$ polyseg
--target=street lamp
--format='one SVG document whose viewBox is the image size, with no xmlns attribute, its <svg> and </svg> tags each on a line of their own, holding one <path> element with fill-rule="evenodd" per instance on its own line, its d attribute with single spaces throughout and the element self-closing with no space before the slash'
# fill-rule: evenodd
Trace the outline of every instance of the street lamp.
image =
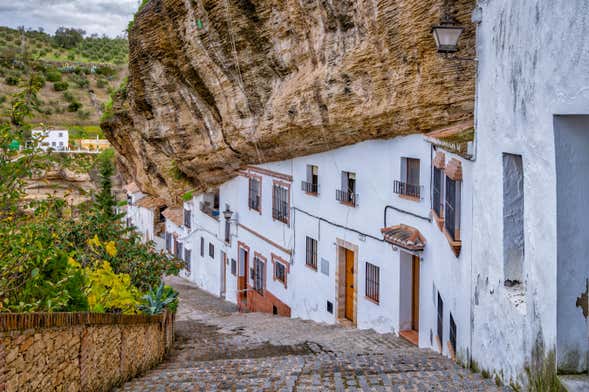
<svg viewBox="0 0 589 392">
<path fill-rule="evenodd" d="M 233 213 L 234 212 L 229 209 L 229 205 L 226 205 L 226 209 L 223 211 L 223 215 L 225 219 L 225 242 L 229 243 L 230 241 L 230 224 Z"/>
<path fill-rule="evenodd" d="M 438 53 L 452 53 L 458 51 L 458 42 L 465 27 L 459 26 L 455 23 L 446 15 L 438 25 L 432 27 L 432 31 L 435 41 Z"/>
</svg>

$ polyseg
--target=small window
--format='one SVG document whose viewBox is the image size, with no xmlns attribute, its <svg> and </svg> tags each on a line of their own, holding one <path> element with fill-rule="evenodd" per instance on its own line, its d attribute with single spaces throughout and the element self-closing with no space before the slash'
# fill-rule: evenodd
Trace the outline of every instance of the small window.
<svg viewBox="0 0 589 392">
<path fill-rule="evenodd" d="M 326 308 L 327 312 L 333 314 L 333 303 L 331 301 L 327 301 L 327 305 Z"/>
<path fill-rule="evenodd" d="M 187 249 L 185 249 L 184 254 L 185 268 L 189 273 L 191 270 L 191 250 Z"/>
<path fill-rule="evenodd" d="M 329 276 L 329 261 L 326 259 L 322 258 L 321 261 L 321 273 L 323 273 L 325 275 Z"/>
<path fill-rule="evenodd" d="M 159 223 L 164 222 L 165 222 L 166 219 L 163 213 L 167 208 L 166 206 L 162 206 L 160 207 L 159 208 Z"/>
<path fill-rule="evenodd" d="M 306 181 L 302 181 L 302 190 L 307 193 L 314 195 L 318 194 L 318 167 L 313 165 L 307 165 L 306 170 Z"/>
<path fill-rule="evenodd" d="M 274 219 L 287 224 L 289 223 L 290 208 L 289 193 L 289 187 L 278 184 L 273 185 L 272 213 L 273 219 Z"/>
<path fill-rule="evenodd" d="M 175 239 L 175 257 L 182 260 L 184 255 L 183 252 L 183 244 L 179 242 Z"/>
<path fill-rule="evenodd" d="M 231 274 L 234 276 L 236 276 L 237 272 L 237 263 L 235 259 L 231 259 Z"/>
<path fill-rule="evenodd" d="M 380 274 L 379 267 L 367 262 L 366 265 L 366 274 L 365 295 L 370 299 L 378 303 L 379 301 L 379 280 Z"/>
<path fill-rule="evenodd" d="M 184 209 L 184 226 L 189 229 L 191 228 L 191 210 L 187 209 Z"/>
<path fill-rule="evenodd" d="M 258 257 L 254 257 L 254 266 L 253 273 L 254 289 L 261 295 L 265 294 L 264 293 L 265 269 L 265 263 L 262 259 Z"/>
<path fill-rule="evenodd" d="M 403 157 L 401 160 L 401 168 L 400 181 L 394 180 L 394 193 L 414 199 L 421 199 L 420 170 L 420 159 L 408 158 Z"/>
<path fill-rule="evenodd" d="M 352 206 L 356 206 L 357 197 L 356 190 L 356 174 L 351 172 L 342 171 L 341 176 L 341 189 L 336 190 L 336 199 L 342 203 L 347 204 Z"/>
<path fill-rule="evenodd" d="M 460 181 L 456 181 L 447 176 L 446 175 L 445 200 L 445 227 L 450 237 L 455 241 L 460 241 Z"/>
<path fill-rule="evenodd" d="M 276 280 L 286 285 L 286 269 L 285 265 L 278 261 L 275 261 L 274 266 L 274 276 Z"/>
<path fill-rule="evenodd" d="M 248 202 L 249 208 L 256 211 L 261 212 L 261 179 L 257 177 L 250 177 L 249 180 L 249 197 Z"/>
<path fill-rule="evenodd" d="M 310 237 L 306 237 L 306 265 L 316 270 L 317 268 L 317 240 L 314 239 Z"/>
<path fill-rule="evenodd" d="M 450 342 L 454 355 L 456 354 L 456 342 L 457 330 L 455 322 L 451 313 L 450 314 L 450 330 L 449 328 L 450 336 Z"/>
<path fill-rule="evenodd" d="M 433 190 L 432 207 L 438 218 L 443 218 L 443 202 L 442 204 L 443 198 L 442 199 L 443 191 L 443 186 L 444 172 L 440 169 L 434 166 L 433 173 Z"/>
<path fill-rule="evenodd" d="M 170 253 L 171 253 L 172 241 L 172 237 L 171 233 L 166 232 L 165 234 L 166 244 L 166 250 Z"/>
<path fill-rule="evenodd" d="M 63 137 L 63 133 L 61 132 L 59 132 L 58 135 L 58 137 L 61 137 L 59 138 Z"/>
<path fill-rule="evenodd" d="M 214 258 L 215 253 L 214 246 L 212 243 L 209 243 L 209 256 L 210 258 Z"/>
</svg>

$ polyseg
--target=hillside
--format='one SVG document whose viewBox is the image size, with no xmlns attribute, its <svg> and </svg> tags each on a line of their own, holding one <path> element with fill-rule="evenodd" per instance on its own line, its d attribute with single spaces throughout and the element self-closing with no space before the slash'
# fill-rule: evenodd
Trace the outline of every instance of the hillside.
<svg viewBox="0 0 589 392">
<path fill-rule="evenodd" d="M 42 77 L 44 85 L 40 93 L 40 110 L 30 122 L 43 123 L 49 126 L 70 128 L 77 125 L 79 130 L 95 132 L 101 116 L 104 104 L 109 100 L 110 95 L 121 83 L 127 74 L 127 64 L 128 47 L 126 39 L 91 36 L 70 42 L 60 42 L 56 37 L 37 31 L 21 31 L 0 26 L 0 112 L 6 111 L 10 106 L 10 95 L 17 91 L 19 86 L 34 71 Z"/>
<path fill-rule="evenodd" d="M 430 28 L 441 20 L 443 0 L 356 1 L 318 2 L 243 0 L 237 2 L 209 1 L 150 0 L 137 14 L 129 35 L 129 76 L 127 89 L 113 105 L 114 114 L 102 124 L 106 135 L 120 154 L 121 168 L 146 192 L 173 200 L 186 188 L 202 190 L 233 178 L 244 165 L 280 160 L 320 152 L 366 140 L 427 132 L 464 121 L 473 121 L 475 62 L 451 61 L 437 54 Z M 473 0 L 457 0 L 449 5 L 451 16 L 466 29 L 461 39 L 463 56 L 474 57 L 475 27 L 471 22 Z"/>
</svg>

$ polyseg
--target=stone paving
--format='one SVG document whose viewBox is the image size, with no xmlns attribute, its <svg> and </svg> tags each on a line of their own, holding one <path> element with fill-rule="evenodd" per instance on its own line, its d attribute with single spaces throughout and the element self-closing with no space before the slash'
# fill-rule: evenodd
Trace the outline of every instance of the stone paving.
<svg viewBox="0 0 589 392">
<path fill-rule="evenodd" d="M 430 350 L 419 349 L 393 334 L 379 334 L 371 330 L 360 330 L 296 319 L 291 319 L 260 313 L 238 313 L 235 306 L 204 292 L 185 280 L 171 277 L 170 282 L 180 293 L 180 305 L 178 310 L 175 348 L 165 363 L 122 386 L 118 391 L 501 391 L 493 382 L 458 366 L 451 361 Z"/>
</svg>

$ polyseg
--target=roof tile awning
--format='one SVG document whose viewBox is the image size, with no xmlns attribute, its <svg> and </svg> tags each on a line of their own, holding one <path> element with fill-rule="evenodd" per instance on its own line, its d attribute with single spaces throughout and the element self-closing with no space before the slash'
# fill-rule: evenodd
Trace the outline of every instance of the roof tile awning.
<svg viewBox="0 0 589 392">
<path fill-rule="evenodd" d="M 458 154 L 466 158 L 470 158 L 469 149 L 469 144 L 473 142 L 475 137 L 475 129 L 473 120 L 469 119 L 441 129 L 434 130 L 424 135 L 425 140 L 433 144 L 450 152 Z"/>
<path fill-rule="evenodd" d="M 183 209 L 181 208 L 168 208 L 161 214 L 168 220 L 169 220 L 178 226 L 184 225 L 183 224 Z"/>
<path fill-rule="evenodd" d="M 426 240 L 416 228 L 402 224 L 381 229 L 385 240 L 386 241 L 392 244 L 411 251 L 423 251 L 426 243 Z"/>
</svg>

